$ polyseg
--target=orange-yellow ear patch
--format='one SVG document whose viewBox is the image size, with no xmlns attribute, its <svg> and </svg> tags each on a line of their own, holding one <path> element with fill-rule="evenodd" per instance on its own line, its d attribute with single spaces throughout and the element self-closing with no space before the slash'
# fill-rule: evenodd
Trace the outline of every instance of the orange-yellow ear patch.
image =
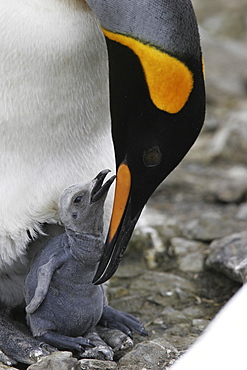
<svg viewBox="0 0 247 370">
<path fill-rule="evenodd" d="M 172 114 L 177 113 L 183 108 L 187 101 L 193 88 L 194 81 L 192 73 L 184 63 L 166 53 L 161 51 L 150 45 L 145 45 L 139 41 L 124 35 L 116 34 L 103 29 L 105 36 L 112 40 L 117 42 L 130 48 L 139 58 L 143 68 L 151 99 L 157 108 Z"/>
</svg>

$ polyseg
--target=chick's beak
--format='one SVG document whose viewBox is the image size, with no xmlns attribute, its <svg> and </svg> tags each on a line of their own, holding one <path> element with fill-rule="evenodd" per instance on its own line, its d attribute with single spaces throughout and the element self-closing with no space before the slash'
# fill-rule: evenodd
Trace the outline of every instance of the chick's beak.
<svg viewBox="0 0 247 370">
<path fill-rule="evenodd" d="M 105 195 L 108 191 L 110 187 L 114 180 L 115 180 L 116 176 L 112 176 L 104 185 L 102 185 L 105 178 L 110 171 L 110 170 L 107 169 L 102 171 L 94 178 L 95 184 L 91 193 L 91 203 L 97 202 L 97 201 L 101 199 L 103 195 Z"/>
</svg>

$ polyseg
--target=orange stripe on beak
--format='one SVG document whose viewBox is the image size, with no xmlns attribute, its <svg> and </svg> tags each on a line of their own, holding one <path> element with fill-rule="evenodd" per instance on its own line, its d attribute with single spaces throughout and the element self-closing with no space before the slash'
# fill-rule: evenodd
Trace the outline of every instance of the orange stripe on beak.
<svg viewBox="0 0 247 370">
<path fill-rule="evenodd" d="M 122 219 L 128 200 L 130 192 L 131 184 L 131 174 L 129 168 L 126 163 L 122 163 L 119 167 L 117 172 L 116 183 L 115 194 L 112 215 L 109 229 L 108 240 L 110 243 L 117 231 Z"/>
</svg>

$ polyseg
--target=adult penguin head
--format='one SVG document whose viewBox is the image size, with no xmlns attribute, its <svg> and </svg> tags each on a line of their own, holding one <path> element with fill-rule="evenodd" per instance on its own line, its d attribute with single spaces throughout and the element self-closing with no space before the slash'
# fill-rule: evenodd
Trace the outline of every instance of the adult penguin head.
<svg viewBox="0 0 247 370">
<path fill-rule="evenodd" d="M 101 283 L 110 278 L 116 270 L 141 212 L 149 197 L 166 176 L 176 167 L 196 140 L 203 124 L 205 112 L 205 97 L 202 61 L 197 22 L 190 0 L 103 0 L 86 0 L 99 19 L 106 37 L 109 56 L 110 86 L 110 97 L 112 124 L 112 133 L 115 150 L 117 170 L 116 190 L 111 222 L 103 256 L 99 265 L 94 282 Z"/>
</svg>

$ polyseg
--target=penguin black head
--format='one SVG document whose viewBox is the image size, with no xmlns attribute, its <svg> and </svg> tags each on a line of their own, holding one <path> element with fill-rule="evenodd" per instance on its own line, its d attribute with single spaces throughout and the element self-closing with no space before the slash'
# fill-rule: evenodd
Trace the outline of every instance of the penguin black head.
<svg viewBox="0 0 247 370">
<path fill-rule="evenodd" d="M 142 210 L 150 196 L 156 188 L 179 163 L 196 140 L 203 124 L 205 112 L 205 96 L 202 59 L 197 22 L 190 0 L 144 0 L 140 1 L 128 0 L 86 0 L 100 20 L 106 39 L 109 57 L 110 89 L 110 97 L 112 124 L 112 133 L 115 150 L 117 170 L 116 190 L 111 222 L 104 252 L 95 279 L 95 283 L 102 283 L 111 277 L 116 270 Z"/>
</svg>

